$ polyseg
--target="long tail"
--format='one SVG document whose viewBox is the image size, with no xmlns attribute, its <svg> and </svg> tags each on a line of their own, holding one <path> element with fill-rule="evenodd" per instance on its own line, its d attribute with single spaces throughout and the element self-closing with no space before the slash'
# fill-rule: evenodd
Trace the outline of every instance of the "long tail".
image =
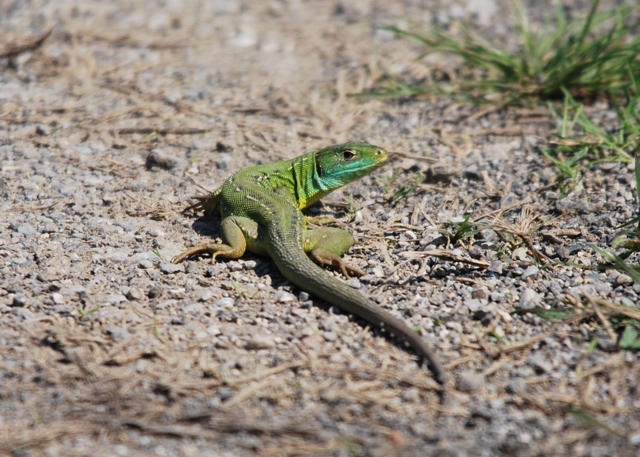
<svg viewBox="0 0 640 457">
<path fill-rule="evenodd" d="M 282 274 L 290 281 L 301 288 L 332 304 L 337 306 L 349 313 L 359 316 L 375 326 L 382 328 L 408 343 L 416 351 L 419 356 L 428 361 L 434 377 L 439 384 L 444 384 L 445 376 L 445 370 L 433 353 L 430 347 L 422 340 L 418 334 L 398 319 L 366 297 L 343 282 L 333 277 L 310 260 L 299 245 L 291 242 L 291 238 L 280 237 L 272 233 L 269 254 Z"/>
</svg>

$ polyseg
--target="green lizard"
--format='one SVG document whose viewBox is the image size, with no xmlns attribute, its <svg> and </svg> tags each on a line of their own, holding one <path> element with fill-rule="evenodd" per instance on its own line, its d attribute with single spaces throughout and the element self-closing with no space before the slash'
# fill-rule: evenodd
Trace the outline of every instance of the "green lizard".
<svg viewBox="0 0 640 457">
<path fill-rule="evenodd" d="M 350 233 L 341 229 L 329 227 L 306 229 L 307 218 L 300 212 L 332 191 L 373 171 L 387 161 L 387 152 L 382 148 L 365 143 L 352 142 L 307 153 L 293 159 L 246 168 L 230 176 L 222 186 L 206 196 L 196 197 L 199 201 L 187 209 L 204 210 L 207 215 L 220 206 L 222 218 L 220 231 L 223 243 L 201 245 L 188 250 L 172 260 L 176 263 L 191 256 L 208 252 L 212 254 L 212 262 L 219 256 L 234 259 L 240 258 L 247 250 L 262 255 L 268 255 L 287 279 L 302 289 L 336 306 L 392 333 L 409 344 L 419 356 L 429 361 L 435 380 L 444 383 L 444 370 L 427 345 L 416 332 L 369 299 L 340 280 L 328 274 L 315 263 L 339 269 L 344 275 L 364 275 L 362 271 L 346 264 L 340 256 L 355 242 Z"/>
</svg>

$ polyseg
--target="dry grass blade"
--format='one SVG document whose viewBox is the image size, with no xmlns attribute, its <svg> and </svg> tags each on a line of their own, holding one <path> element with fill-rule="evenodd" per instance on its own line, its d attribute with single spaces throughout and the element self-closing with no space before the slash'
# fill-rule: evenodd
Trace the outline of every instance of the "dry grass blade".
<svg viewBox="0 0 640 457">
<path fill-rule="evenodd" d="M 531 238 L 531 232 L 539 229 L 542 225 L 538 226 L 534 226 L 534 222 L 539 219 L 539 217 L 530 206 L 526 206 L 522 208 L 520 217 L 517 223 L 513 226 L 502 220 L 501 220 L 496 217 L 488 226 L 500 235 L 500 232 L 505 232 L 520 238 L 536 261 L 536 262 L 541 263 L 549 260 L 547 257 L 536 249 Z"/>
<path fill-rule="evenodd" d="M 609 313 L 617 314 L 622 315 L 628 317 L 632 319 L 640 320 L 640 310 L 620 305 L 614 303 L 598 297 L 592 296 L 587 293 L 582 292 L 586 299 L 591 303 L 595 305 L 601 306 L 607 309 Z"/>
<path fill-rule="evenodd" d="M 150 134 L 154 133 L 160 135 L 167 135 L 171 134 L 178 135 L 190 135 L 201 134 L 209 132 L 213 129 L 209 128 L 202 128 L 180 127 L 140 127 L 133 127 L 131 128 L 122 128 L 113 130 L 118 134 L 132 134 L 136 133 L 145 134 Z"/>
<path fill-rule="evenodd" d="M 9 43 L 4 45 L 2 50 L 0 48 L 0 58 L 8 58 L 11 63 L 13 59 L 22 53 L 35 50 L 42 46 L 47 39 L 52 34 L 54 27 L 52 26 L 45 32 L 35 38 L 25 39 L 18 43 Z"/>
<path fill-rule="evenodd" d="M 268 423 L 264 421 L 258 421 L 246 419 L 219 418 L 217 414 L 212 414 L 212 421 L 207 423 L 207 427 L 221 432 L 236 433 L 244 432 L 264 434 L 289 436 L 294 435 L 315 439 L 321 441 L 327 441 L 328 437 L 321 429 L 309 426 L 299 423 L 286 423 L 282 424 L 276 423 Z"/>
<path fill-rule="evenodd" d="M 0 451 L 13 455 L 22 449 L 42 446 L 50 442 L 58 440 L 64 437 L 68 437 L 85 434 L 89 431 L 94 430 L 93 426 L 84 421 L 59 421 L 54 423 L 41 425 L 31 428 L 17 427 L 10 424 L 0 425 Z"/>
<path fill-rule="evenodd" d="M 426 257 L 435 257 L 450 261 L 463 263 L 482 268 L 487 268 L 491 265 L 489 262 L 468 257 L 463 257 L 446 250 L 426 250 L 424 251 L 406 251 L 401 253 L 401 257 L 408 258 L 409 261 Z"/>
</svg>

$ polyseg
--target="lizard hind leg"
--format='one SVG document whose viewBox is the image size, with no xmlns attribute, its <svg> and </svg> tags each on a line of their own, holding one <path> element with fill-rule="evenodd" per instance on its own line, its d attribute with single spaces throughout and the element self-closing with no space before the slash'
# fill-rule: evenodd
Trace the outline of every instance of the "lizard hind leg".
<svg viewBox="0 0 640 457">
<path fill-rule="evenodd" d="M 221 237 L 224 243 L 209 243 L 200 245 L 192 248 L 180 254 L 171 260 L 174 263 L 178 263 L 183 260 L 192 256 L 207 253 L 212 255 L 211 262 L 214 263 L 217 256 L 219 256 L 231 259 L 236 259 L 241 257 L 247 249 L 247 241 L 251 245 L 255 244 L 255 239 L 257 239 L 258 229 L 257 223 L 247 218 L 235 216 L 224 218 L 220 227 Z"/>
<path fill-rule="evenodd" d="M 303 241 L 303 247 L 305 251 L 314 262 L 320 265 L 324 265 L 335 269 L 341 271 L 344 276 L 348 278 L 352 276 L 362 276 L 366 273 L 359 269 L 346 263 L 341 257 L 354 243 L 352 235 L 348 232 L 339 228 L 327 227 L 320 228 L 306 231 Z"/>
</svg>

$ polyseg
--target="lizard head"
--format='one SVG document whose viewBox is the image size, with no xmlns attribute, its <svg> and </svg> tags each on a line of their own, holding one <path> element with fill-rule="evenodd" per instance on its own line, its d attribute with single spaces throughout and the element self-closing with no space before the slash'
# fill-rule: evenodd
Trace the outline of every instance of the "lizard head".
<svg viewBox="0 0 640 457">
<path fill-rule="evenodd" d="M 316 173 L 322 184 L 332 189 L 336 189 L 348 183 L 358 179 L 378 168 L 385 163 L 388 157 L 387 153 L 383 148 L 366 143 L 356 142 L 350 142 L 344 144 L 328 147 L 315 152 Z"/>
</svg>

